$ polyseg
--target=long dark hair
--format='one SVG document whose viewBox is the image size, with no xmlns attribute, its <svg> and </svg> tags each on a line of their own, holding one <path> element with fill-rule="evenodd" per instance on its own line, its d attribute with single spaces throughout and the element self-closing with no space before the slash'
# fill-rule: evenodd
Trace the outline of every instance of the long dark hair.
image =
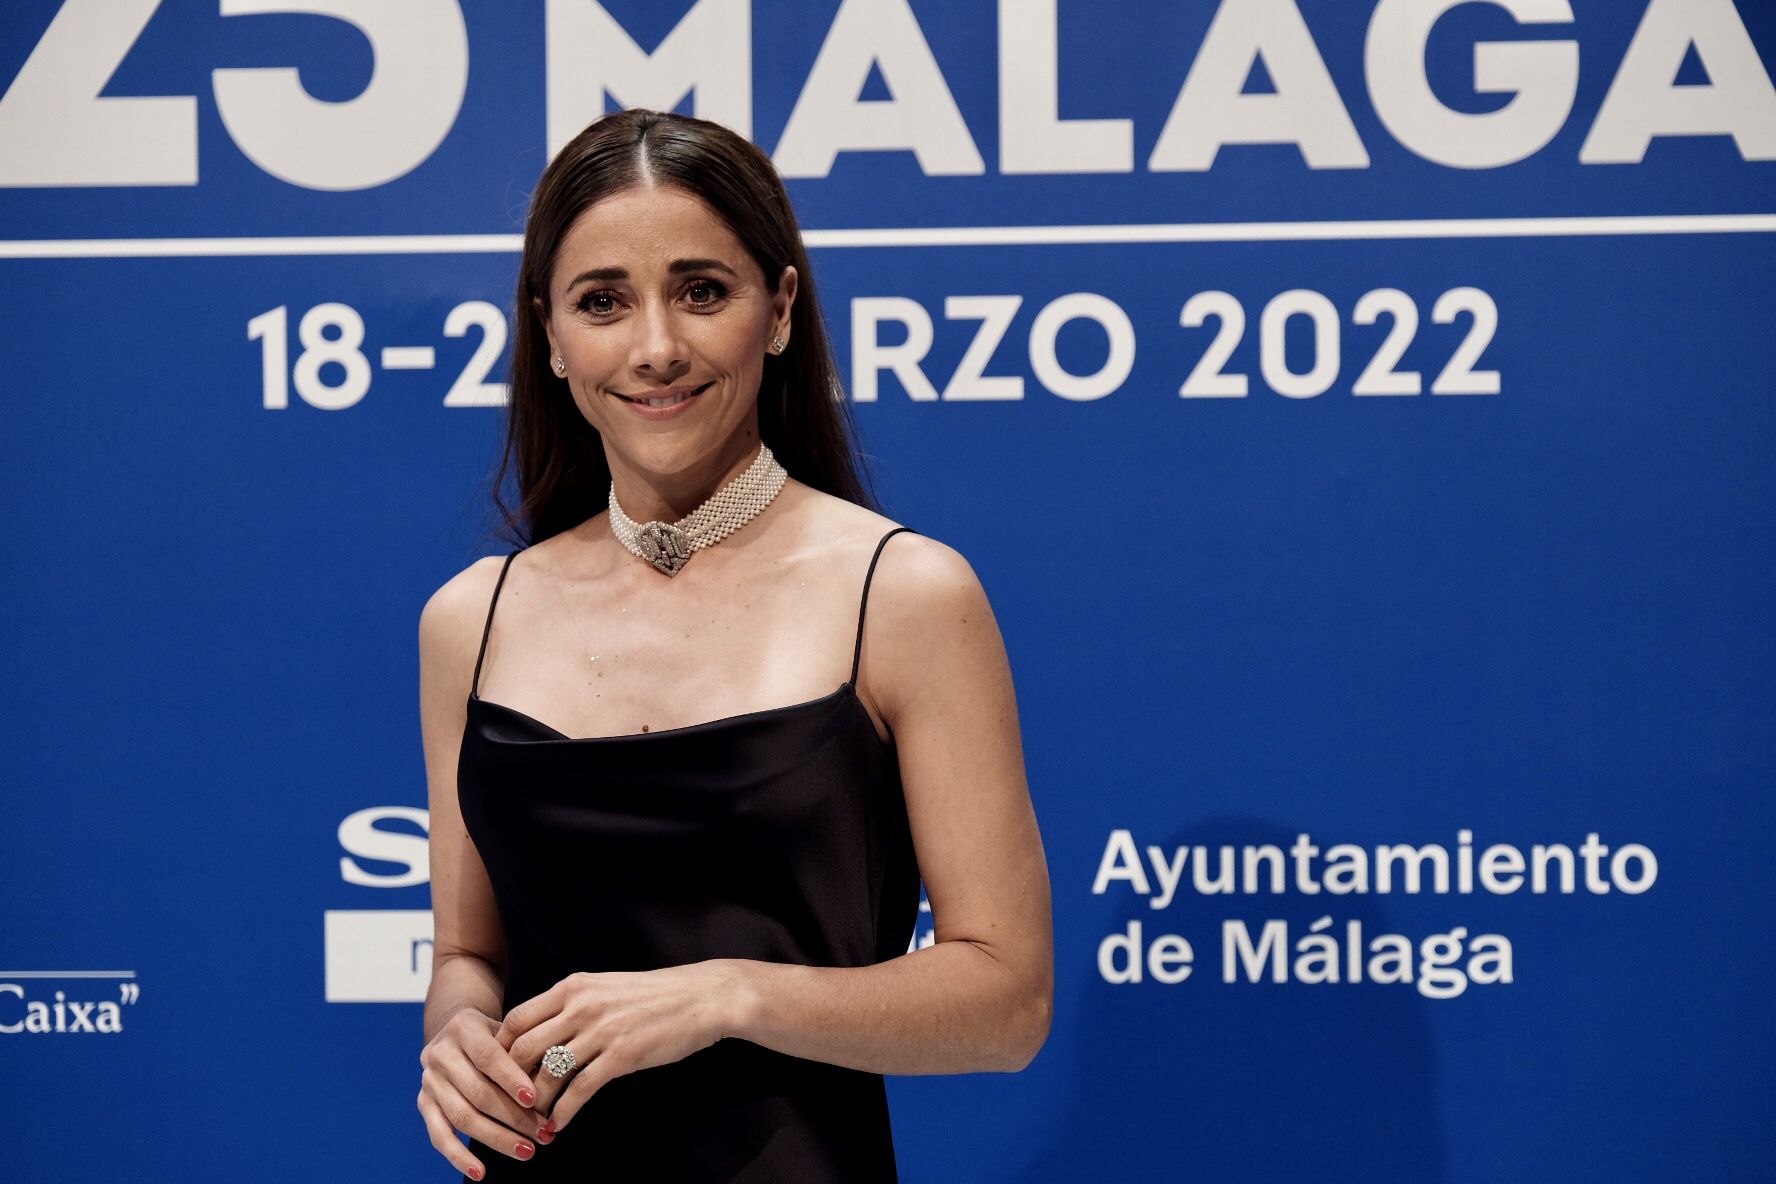
<svg viewBox="0 0 1776 1184">
<path fill-rule="evenodd" d="M 784 266 L 793 264 L 799 277 L 789 345 L 781 355 L 765 354 L 759 397 L 759 435 L 792 477 L 812 487 L 877 511 L 880 505 L 860 472 L 850 407 L 831 348 L 799 227 L 781 179 L 768 156 L 748 140 L 716 122 L 647 109 L 632 109 L 600 117 L 565 145 L 545 169 L 530 202 L 516 292 L 506 436 L 492 490 L 504 527 L 519 545 L 530 545 L 571 528 L 607 507 L 611 477 L 599 432 L 585 420 L 563 380 L 549 367 L 549 345 L 532 299 L 539 298 L 546 315 L 551 306 L 550 280 L 562 240 L 578 215 L 605 197 L 652 179 L 696 196 L 724 220 L 762 270 L 773 294 Z M 509 508 L 501 492 L 507 473 L 516 470 L 520 504 Z"/>
</svg>

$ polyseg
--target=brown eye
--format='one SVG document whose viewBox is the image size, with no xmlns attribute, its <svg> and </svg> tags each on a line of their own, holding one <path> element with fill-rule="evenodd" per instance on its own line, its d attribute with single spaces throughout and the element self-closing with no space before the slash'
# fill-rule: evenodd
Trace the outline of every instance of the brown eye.
<svg viewBox="0 0 1776 1184">
<path fill-rule="evenodd" d="M 689 289 L 692 294 L 700 290 L 706 290 L 709 294 L 707 299 L 692 299 L 692 305 L 707 306 L 719 303 L 721 298 L 726 295 L 726 289 L 717 282 L 708 280 L 693 281 Z"/>
<path fill-rule="evenodd" d="M 603 290 L 595 290 L 582 295 L 575 305 L 581 312 L 589 312 L 595 315 L 604 315 L 614 310 L 596 303 L 602 301 L 613 301 L 615 298 L 613 293 Z"/>
</svg>

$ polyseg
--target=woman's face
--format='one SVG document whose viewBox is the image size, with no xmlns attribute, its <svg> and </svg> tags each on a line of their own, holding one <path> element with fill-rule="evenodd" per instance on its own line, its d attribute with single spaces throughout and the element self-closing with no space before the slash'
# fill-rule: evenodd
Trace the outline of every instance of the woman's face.
<svg viewBox="0 0 1776 1184">
<path fill-rule="evenodd" d="M 729 228 L 703 202 L 679 189 L 647 185 L 611 195 L 583 212 L 565 235 L 550 282 L 552 309 L 546 314 L 538 301 L 553 357 L 565 360 L 565 377 L 583 417 L 602 434 L 612 465 L 662 473 L 682 472 L 702 463 L 728 461 L 726 446 L 744 429 L 757 440 L 757 400 L 764 362 L 773 334 L 787 342 L 797 279 L 794 267 L 786 266 L 773 296 L 759 267 Z M 660 398 L 672 388 L 702 389 L 670 417 L 642 411 L 625 398 Z"/>
</svg>

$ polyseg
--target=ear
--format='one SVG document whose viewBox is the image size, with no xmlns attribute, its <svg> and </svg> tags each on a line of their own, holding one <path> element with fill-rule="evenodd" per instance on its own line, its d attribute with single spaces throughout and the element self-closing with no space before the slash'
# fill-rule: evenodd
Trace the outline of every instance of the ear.
<svg viewBox="0 0 1776 1184">
<path fill-rule="evenodd" d="M 798 274 L 793 265 L 786 265 L 779 279 L 777 291 L 773 297 L 773 318 L 772 333 L 787 342 L 790 338 L 790 329 L 792 322 L 791 312 L 798 289 Z"/>
<path fill-rule="evenodd" d="M 549 344 L 549 350 L 551 358 L 555 355 L 555 345 L 551 323 L 540 297 L 532 296 L 532 308 L 542 327 Z"/>
</svg>

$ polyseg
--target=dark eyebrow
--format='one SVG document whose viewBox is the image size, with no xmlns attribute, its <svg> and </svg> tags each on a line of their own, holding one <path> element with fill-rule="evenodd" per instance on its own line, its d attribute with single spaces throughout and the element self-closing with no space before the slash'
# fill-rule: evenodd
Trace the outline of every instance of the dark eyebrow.
<svg viewBox="0 0 1776 1184">
<path fill-rule="evenodd" d="M 711 270 L 722 271 L 738 279 L 739 275 L 735 270 L 719 260 L 706 258 L 687 258 L 673 261 L 668 268 L 669 273 L 674 275 L 694 271 Z M 628 272 L 624 268 L 608 267 L 587 270 L 574 277 L 568 284 L 569 289 L 582 282 L 591 280 L 610 281 L 628 279 Z"/>
</svg>

